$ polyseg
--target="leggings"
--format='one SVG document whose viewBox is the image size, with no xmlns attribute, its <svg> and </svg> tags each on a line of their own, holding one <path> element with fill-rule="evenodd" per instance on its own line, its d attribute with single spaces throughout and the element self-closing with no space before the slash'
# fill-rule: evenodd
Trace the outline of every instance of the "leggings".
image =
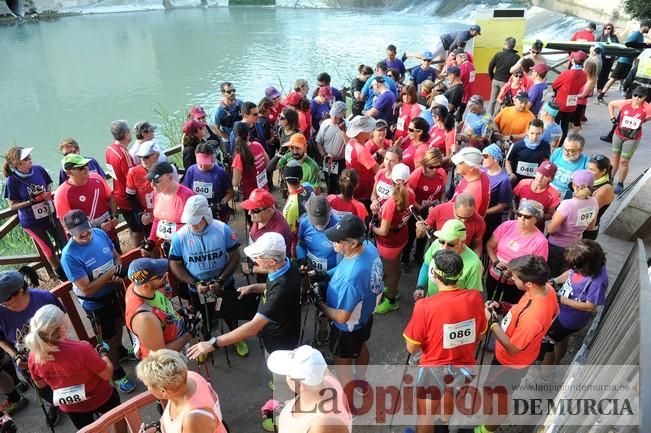
<svg viewBox="0 0 651 433">
<path fill-rule="evenodd" d="M 23 227 L 24 231 L 36 242 L 46 258 L 54 257 L 56 249 L 62 250 L 67 242 L 64 232 L 58 220 L 56 220 L 54 225 L 49 224 L 40 226 L 30 227 Z M 54 243 L 53 245 L 52 239 L 54 239 Z"/>
</svg>

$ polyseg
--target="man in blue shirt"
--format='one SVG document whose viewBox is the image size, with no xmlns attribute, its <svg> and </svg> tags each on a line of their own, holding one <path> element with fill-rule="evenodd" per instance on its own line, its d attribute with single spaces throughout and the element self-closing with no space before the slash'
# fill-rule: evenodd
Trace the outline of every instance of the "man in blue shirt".
<svg viewBox="0 0 651 433">
<path fill-rule="evenodd" d="M 617 81 L 625 79 L 632 66 L 633 58 L 623 56 L 618 58 L 614 69 L 609 79 L 595 100 L 599 103 L 604 103 L 604 97 L 609 88 Z M 627 37 L 624 44 L 628 46 L 630 44 L 644 44 L 644 35 L 648 33 L 651 28 L 651 20 L 648 19 L 641 21 L 639 30 L 634 32 Z"/>
<path fill-rule="evenodd" d="M 377 63 L 375 70 L 375 76 L 367 79 L 361 91 L 362 96 L 365 100 L 364 110 L 368 110 L 372 108 L 374 101 L 378 94 L 374 92 L 373 85 L 376 79 L 383 78 L 387 86 L 397 98 L 398 93 L 395 81 L 390 77 L 386 75 L 388 70 L 387 64 L 383 61 Z"/>
<path fill-rule="evenodd" d="M 418 91 L 420 91 L 420 84 L 427 80 L 436 81 L 436 73 L 435 69 L 431 67 L 431 63 L 433 58 L 432 52 L 426 51 L 422 55 L 421 62 L 421 66 L 410 70 L 410 79 L 412 83 L 416 86 Z"/>
<path fill-rule="evenodd" d="M 315 305 L 331 320 L 330 339 L 330 348 L 335 357 L 335 366 L 338 376 L 342 383 L 349 383 L 353 379 L 352 368 L 355 364 L 358 379 L 363 381 L 365 376 L 365 368 L 368 364 L 369 354 L 366 342 L 370 337 L 373 320 L 373 313 L 383 290 L 383 269 L 381 260 L 374 245 L 365 240 L 366 228 L 360 217 L 347 213 L 336 224 L 325 231 L 325 235 L 333 244 L 335 251 L 344 257 L 334 269 L 326 291 L 326 302 L 316 300 Z M 353 395 L 346 395 L 351 404 Z"/>
<path fill-rule="evenodd" d="M 206 316 L 207 312 L 214 312 L 218 294 L 222 291 L 235 291 L 233 274 L 239 263 L 240 257 L 239 248 L 240 244 L 236 235 L 229 226 L 213 218 L 207 199 L 201 195 L 194 195 L 186 201 L 181 219 L 185 225 L 172 236 L 169 258 L 171 271 L 177 280 L 188 285 L 190 301 L 196 311 L 201 311 L 204 325 L 204 338 L 208 338 L 213 327 L 217 322 L 215 315 L 211 313 Z M 236 345 L 236 351 L 241 357 L 248 354 L 246 343 L 242 342 Z M 231 330 L 237 327 L 237 320 L 228 320 L 227 324 Z"/>
<path fill-rule="evenodd" d="M 135 391 L 135 386 L 119 363 L 120 351 L 124 321 L 124 302 L 123 295 L 118 287 L 126 273 L 122 274 L 121 259 L 112 241 L 106 232 L 100 229 L 92 228 L 86 214 L 78 208 L 69 212 L 63 217 L 65 227 L 71 238 L 62 251 L 61 264 L 68 278 L 73 284 L 73 290 L 92 324 L 95 331 L 110 347 L 109 356 L 115 368 L 113 379 L 120 392 L 129 393 Z"/>
<path fill-rule="evenodd" d="M 588 156 L 583 154 L 585 140 L 580 134 L 574 133 L 570 133 L 566 138 L 562 146 L 556 149 L 552 154 L 550 159 L 558 168 L 556 173 L 551 183 L 560 194 L 560 200 L 567 199 L 572 197 L 572 175 L 575 171 L 580 170 L 587 169 L 589 160 Z"/>
<path fill-rule="evenodd" d="M 306 213 L 300 218 L 298 230 L 298 241 L 296 255 L 298 260 L 307 260 L 311 268 L 318 271 L 328 271 L 334 268 L 342 257 L 336 252 L 332 244 L 325 235 L 325 230 L 335 225 L 339 221 L 339 217 L 331 213 L 331 208 L 329 203 L 324 195 L 311 195 L 306 204 Z"/>
<path fill-rule="evenodd" d="M 489 144 L 492 133 L 496 128 L 492 121 L 491 115 L 484 107 L 484 103 L 483 98 L 477 94 L 469 98 L 467 106 L 467 110 L 464 114 L 464 118 L 461 135 L 460 139 L 468 143 L 473 147 L 482 148 Z"/>
<path fill-rule="evenodd" d="M 387 77 L 376 77 L 372 87 L 376 97 L 370 109 L 366 110 L 362 112 L 363 115 L 372 117 L 377 120 L 382 119 L 386 121 L 388 125 L 394 124 L 394 112 L 393 108 L 397 99 L 395 94 L 389 89 L 388 84 Z M 389 136 L 389 130 L 387 130 L 387 138 L 391 138 Z"/>
<path fill-rule="evenodd" d="M 559 111 L 559 107 L 555 103 L 550 101 L 543 106 L 539 112 L 538 118 L 543 121 L 544 126 L 542 140 L 548 142 L 553 150 L 557 148 L 562 137 L 562 128 L 555 122 L 555 118 Z"/>
<path fill-rule="evenodd" d="M 236 98 L 236 90 L 231 82 L 225 82 L 220 85 L 222 100 L 215 109 L 211 118 L 211 123 L 217 127 L 217 133 L 224 142 L 228 140 L 235 122 L 242 120 L 242 108 L 243 102 Z"/>
</svg>

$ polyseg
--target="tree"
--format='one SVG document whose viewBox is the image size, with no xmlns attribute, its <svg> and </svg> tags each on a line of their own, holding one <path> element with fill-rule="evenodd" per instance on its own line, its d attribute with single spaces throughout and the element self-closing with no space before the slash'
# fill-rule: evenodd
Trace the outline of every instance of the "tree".
<svg viewBox="0 0 651 433">
<path fill-rule="evenodd" d="M 625 9 L 627 13 L 631 15 L 631 17 L 641 20 L 651 18 L 651 1 L 647 0 L 625 0 Z"/>
</svg>

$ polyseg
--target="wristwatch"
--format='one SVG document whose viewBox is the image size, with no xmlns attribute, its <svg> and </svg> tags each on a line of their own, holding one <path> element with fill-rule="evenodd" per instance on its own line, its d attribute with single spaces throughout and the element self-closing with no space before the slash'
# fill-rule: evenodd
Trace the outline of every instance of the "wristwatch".
<svg viewBox="0 0 651 433">
<path fill-rule="evenodd" d="M 218 340 L 216 336 L 213 336 L 209 341 L 210 345 L 215 349 L 219 349 Z"/>
</svg>

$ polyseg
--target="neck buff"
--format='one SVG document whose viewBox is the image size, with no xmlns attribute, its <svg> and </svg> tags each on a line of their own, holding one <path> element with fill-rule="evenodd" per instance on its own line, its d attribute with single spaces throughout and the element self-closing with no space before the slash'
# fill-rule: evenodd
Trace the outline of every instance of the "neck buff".
<svg viewBox="0 0 651 433">
<path fill-rule="evenodd" d="M 524 138 L 524 143 L 527 148 L 531 150 L 534 150 L 539 146 L 540 142 L 536 143 L 531 143 L 527 137 Z"/>
</svg>

